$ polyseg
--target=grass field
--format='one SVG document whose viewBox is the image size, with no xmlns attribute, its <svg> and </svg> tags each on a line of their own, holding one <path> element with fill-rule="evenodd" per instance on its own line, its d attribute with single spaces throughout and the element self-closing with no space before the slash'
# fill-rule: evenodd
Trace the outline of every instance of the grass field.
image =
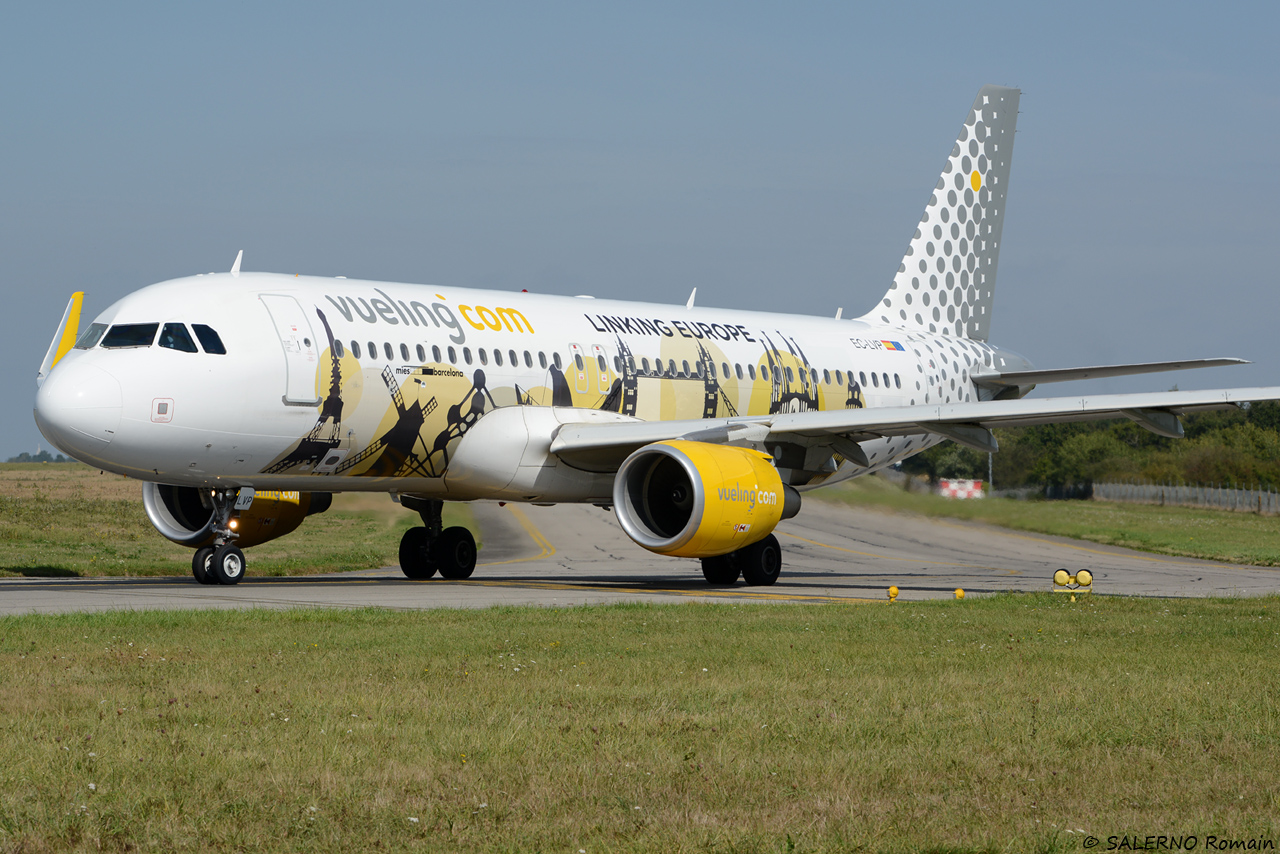
<svg viewBox="0 0 1280 854">
<path fill-rule="evenodd" d="M 147 612 L 0 618 L 0 851 L 234 850 L 239 851 L 819 851 L 1076 851 L 1093 836 L 1169 834 L 1270 839 L 1280 837 L 1280 603 L 1275 599 L 1171 601 L 1019 595 L 974 600 L 851 606 L 697 605 L 471 611 Z"/>
<path fill-rule="evenodd" d="M 879 477 L 866 477 L 809 494 L 815 499 L 845 502 L 853 506 L 979 521 L 1019 530 L 1062 536 L 1170 555 L 1187 556 L 1225 562 L 1269 566 L 1280 566 L 1280 517 L 1190 508 L 1088 501 L 1019 501 L 1011 499 L 952 500 L 931 493 L 907 492 Z"/>
<path fill-rule="evenodd" d="M 0 464 L 0 576 L 157 576 L 189 574 L 192 551 L 164 540 L 149 523 L 142 508 L 141 483 L 75 463 Z M 347 493 L 336 495 L 330 511 L 308 518 L 296 533 L 249 550 L 249 575 L 288 575 L 372 568 L 397 564 L 399 539 L 403 530 L 420 523 L 417 515 L 393 504 L 386 494 Z M 467 505 L 446 504 L 445 524 L 474 527 Z"/>
</svg>

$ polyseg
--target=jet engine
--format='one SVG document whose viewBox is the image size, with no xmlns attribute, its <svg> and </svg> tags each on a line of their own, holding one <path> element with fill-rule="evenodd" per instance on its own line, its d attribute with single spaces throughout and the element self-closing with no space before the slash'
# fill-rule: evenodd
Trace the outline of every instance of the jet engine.
<svg viewBox="0 0 1280 854">
<path fill-rule="evenodd" d="M 682 440 L 672 440 L 647 445 L 632 453 L 618 470 L 613 489 L 615 514 L 629 538 L 654 553 L 678 557 L 709 558 L 734 552 L 767 537 L 782 519 L 790 518 L 800 510 L 800 494 L 782 483 L 769 455 L 746 448 Z"/>
<path fill-rule="evenodd" d="M 143 487 L 144 508 L 151 523 L 166 538 L 180 545 L 197 548 L 213 544 L 217 516 L 211 490 L 194 487 L 181 487 L 147 482 Z M 227 524 L 237 535 L 235 542 L 239 547 L 248 547 L 272 540 L 294 531 L 307 516 L 323 512 L 332 504 L 331 492 L 257 491 L 250 507 L 242 510 L 232 510 Z"/>
</svg>

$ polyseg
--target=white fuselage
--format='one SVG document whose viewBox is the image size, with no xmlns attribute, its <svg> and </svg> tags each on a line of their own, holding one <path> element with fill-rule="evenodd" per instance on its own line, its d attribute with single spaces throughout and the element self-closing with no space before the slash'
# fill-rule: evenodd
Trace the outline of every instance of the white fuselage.
<svg viewBox="0 0 1280 854">
<path fill-rule="evenodd" d="M 528 495 L 513 495 L 481 478 L 450 477 L 451 462 L 484 458 L 479 436 L 467 446 L 467 435 L 490 413 L 512 406 L 547 407 L 650 421 L 768 415 L 777 412 L 966 402 L 980 397 L 971 373 L 1024 367 L 1026 360 L 982 342 L 842 320 L 721 309 L 258 273 L 193 276 L 145 287 L 117 302 L 94 320 L 106 328 L 134 324 L 204 325 L 218 333 L 226 354 L 161 347 L 161 334 L 148 345 L 72 349 L 39 389 L 36 412 L 41 431 L 58 447 L 89 464 L 138 478 L 178 485 L 331 491 L 360 490 L 402 492 L 459 499 L 498 497 L 547 501 L 600 500 L 608 496 L 608 477 L 569 474 Z M 837 480 L 892 464 L 940 440 L 922 432 L 918 437 L 877 440 L 864 444 L 873 465 L 860 467 L 838 458 L 823 465 L 797 462 L 801 486 Z"/>
</svg>

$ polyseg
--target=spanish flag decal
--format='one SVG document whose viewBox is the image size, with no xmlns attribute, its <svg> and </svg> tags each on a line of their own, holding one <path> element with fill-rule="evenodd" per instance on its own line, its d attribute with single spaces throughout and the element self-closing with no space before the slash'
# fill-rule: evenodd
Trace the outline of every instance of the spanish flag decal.
<svg viewBox="0 0 1280 854">
<path fill-rule="evenodd" d="M 895 351 L 905 351 L 905 348 L 898 342 L 886 340 L 882 340 L 881 342 L 884 346 L 886 350 Z"/>
</svg>

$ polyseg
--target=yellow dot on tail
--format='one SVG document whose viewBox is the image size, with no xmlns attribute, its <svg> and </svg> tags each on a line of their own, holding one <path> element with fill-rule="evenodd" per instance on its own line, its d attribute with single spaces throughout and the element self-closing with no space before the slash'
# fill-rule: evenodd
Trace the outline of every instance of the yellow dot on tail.
<svg viewBox="0 0 1280 854">
<path fill-rule="evenodd" d="M 982 181 L 979 172 L 975 170 L 971 175 L 970 182 L 973 190 L 976 192 L 980 190 Z"/>
</svg>

